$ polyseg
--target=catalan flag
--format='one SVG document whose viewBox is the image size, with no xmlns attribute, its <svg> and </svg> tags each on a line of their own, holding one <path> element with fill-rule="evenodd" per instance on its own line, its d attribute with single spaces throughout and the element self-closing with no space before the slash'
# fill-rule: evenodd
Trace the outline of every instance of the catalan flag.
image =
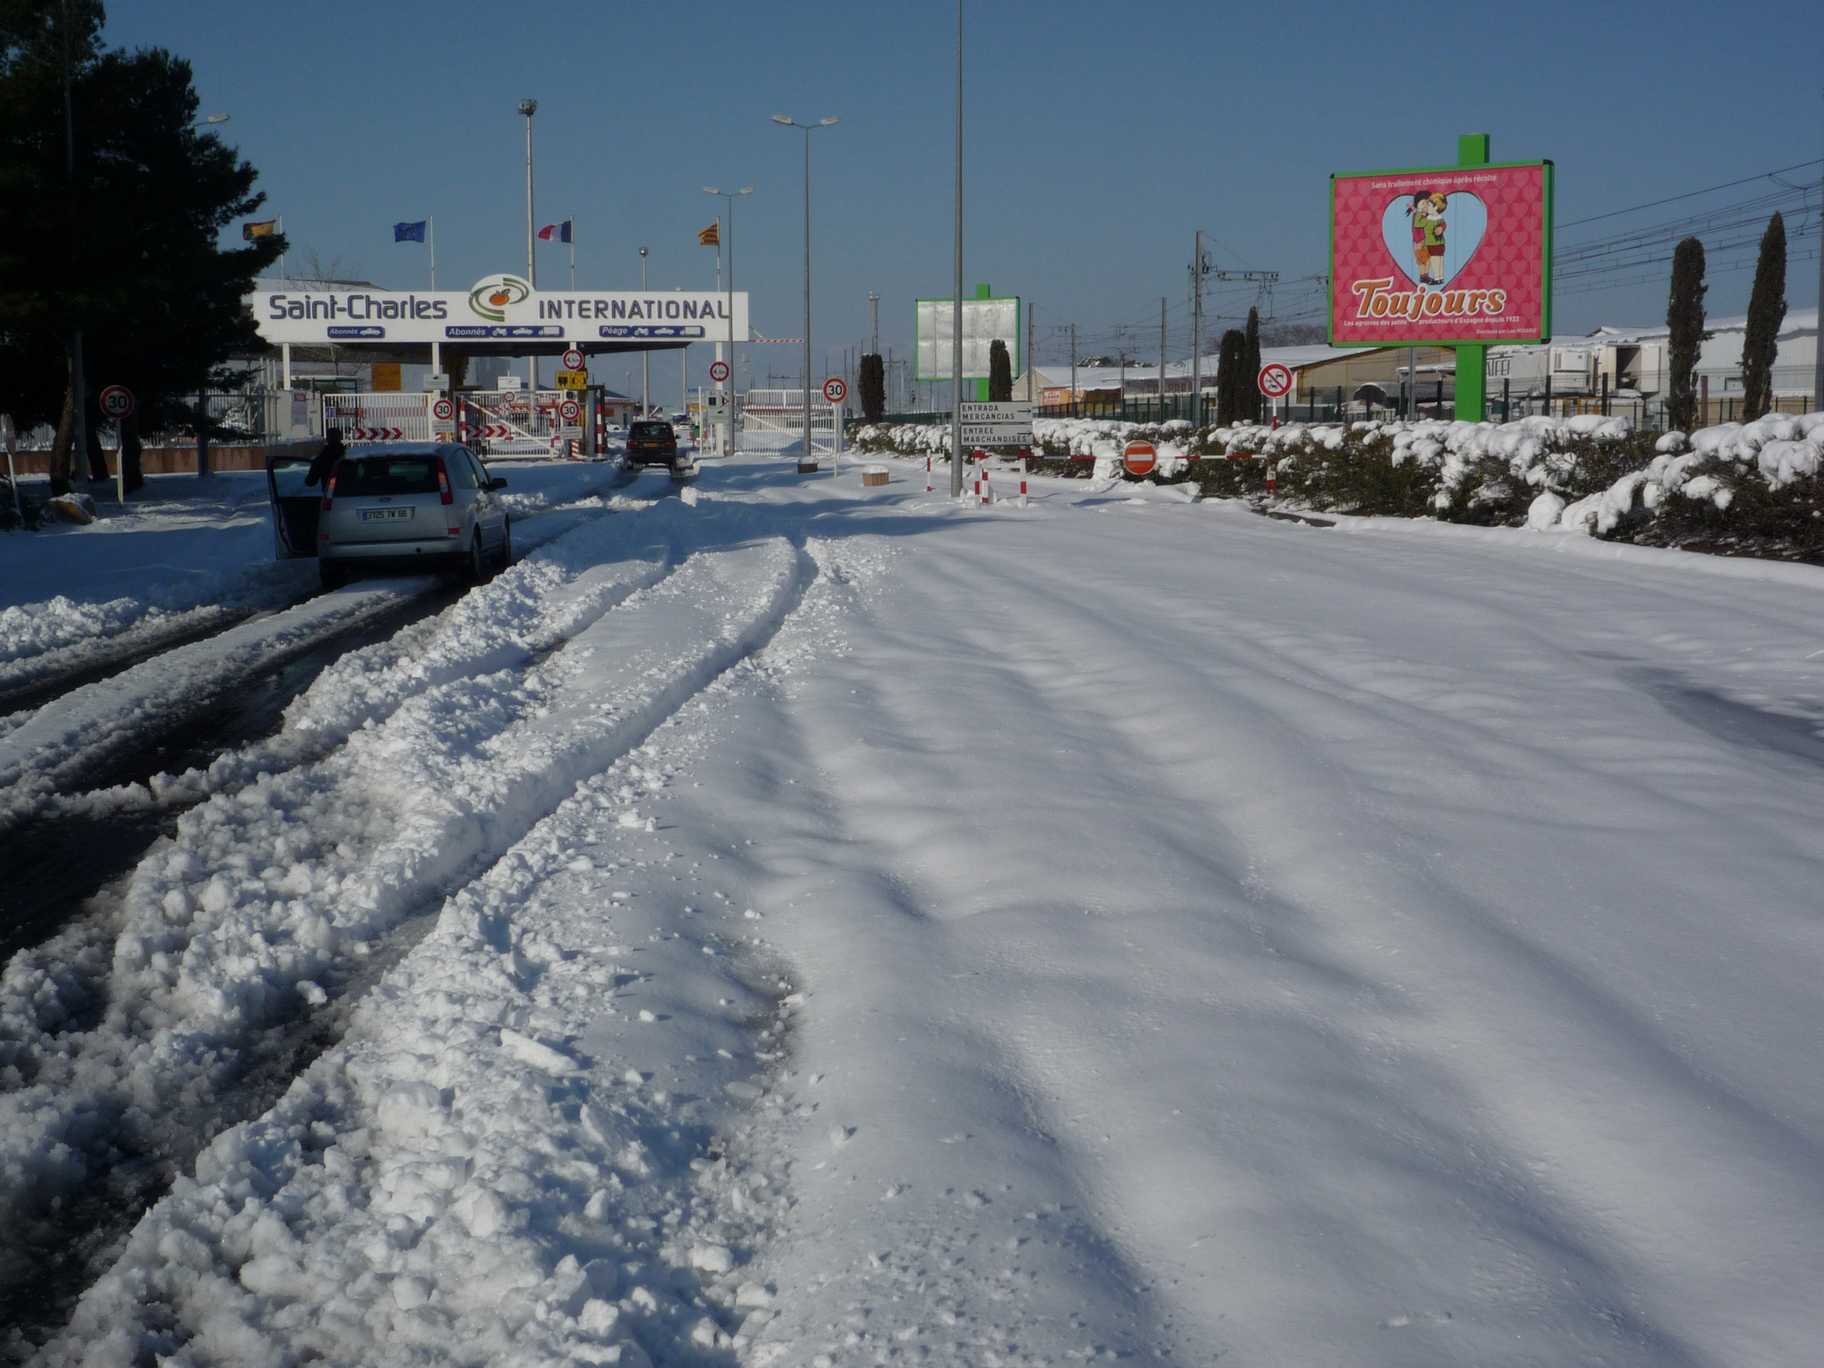
<svg viewBox="0 0 1824 1368">
<path fill-rule="evenodd" d="M 699 246 L 719 246 L 719 220 L 698 231 Z"/>
<path fill-rule="evenodd" d="M 243 224 L 242 235 L 244 241 L 252 241 L 260 238 L 273 236 L 277 234 L 279 220 L 275 219 L 263 221 L 251 221 Z"/>
</svg>

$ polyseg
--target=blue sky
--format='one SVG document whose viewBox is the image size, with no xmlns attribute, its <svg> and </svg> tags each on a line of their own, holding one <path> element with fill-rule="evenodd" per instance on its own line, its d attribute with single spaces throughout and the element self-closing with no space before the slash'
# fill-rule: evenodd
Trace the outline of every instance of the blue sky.
<svg viewBox="0 0 1824 1368">
<path fill-rule="evenodd" d="M 537 220 L 576 219 L 579 286 L 637 286 L 642 242 L 654 286 L 708 286 L 715 258 L 694 236 L 719 210 L 701 186 L 755 184 L 735 221 L 737 284 L 752 292 L 754 326 L 773 336 L 802 331 L 802 135 L 770 124 L 773 112 L 842 121 L 812 138 L 815 356 L 866 340 L 868 290 L 879 292 L 882 349 L 909 350 L 915 296 L 947 293 L 951 281 L 954 6 L 937 4 L 560 3 L 212 0 L 113 0 L 106 37 L 114 44 L 167 46 L 192 62 L 204 112 L 230 112 L 225 137 L 253 162 L 298 254 L 394 288 L 425 284 L 424 249 L 391 243 L 393 221 L 436 216 L 441 287 L 524 265 L 523 95 L 537 98 Z M 1496 160 L 1555 159 L 1559 224 L 1824 156 L 1824 7 L 1811 0 L 1762 0 L 1748 24 L 1712 4 L 1475 6 L 971 3 L 966 20 L 966 277 L 1037 304 L 1041 360 L 1067 358 L 1050 327 L 1075 320 L 1087 345 L 1113 350 L 1117 325 L 1129 324 L 1140 356 L 1156 353 L 1160 296 L 1168 298 L 1173 353 L 1187 349 L 1186 269 L 1195 227 L 1213 234 L 1216 265 L 1280 270 L 1279 315 L 1308 314 L 1319 295 L 1299 278 L 1326 270 L 1326 180 L 1331 171 L 1451 161 L 1460 131 L 1489 131 Z M 1664 317 L 1663 267 L 1638 284 L 1556 297 L 1556 333 Z M 1712 277 L 1712 314 L 1744 311 L 1750 275 Z M 1655 221 L 1651 213 L 1561 233 L 1560 244 Z M 564 248 L 540 247 L 541 284 L 568 280 Z M 1792 301 L 1810 302 L 1816 264 L 1794 262 Z M 1248 293 L 1229 289 L 1215 303 L 1245 313 Z M 796 351 L 780 346 L 772 364 L 796 372 Z"/>
</svg>

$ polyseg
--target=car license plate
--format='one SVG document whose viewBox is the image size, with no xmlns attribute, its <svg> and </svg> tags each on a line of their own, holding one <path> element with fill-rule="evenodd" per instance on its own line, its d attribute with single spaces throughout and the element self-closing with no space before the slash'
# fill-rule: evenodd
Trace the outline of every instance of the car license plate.
<svg viewBox="0 0 1824 1368">
<path fill-rule="evenodd" d="M 368 522 L 393 521 L 410 519 L 413 510 L 407 508 L 360 509 L 360 520 Z"/>
</svg>

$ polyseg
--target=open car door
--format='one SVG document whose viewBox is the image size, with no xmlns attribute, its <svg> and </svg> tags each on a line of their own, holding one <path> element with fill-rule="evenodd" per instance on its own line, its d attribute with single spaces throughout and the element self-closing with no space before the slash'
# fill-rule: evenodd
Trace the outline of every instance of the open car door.
<svg viewBox="0 0 1824 1368">
<path fill-rule="evenodd" d="M 304 483 L 315 452 L 314 446 L 301 445 L 295 448 L 274 449 L 268 456 L 266 465 L 273 522 L 275 559 L 314 558 L 318 555 L 318 522 L 323 492 Z"/>
</svg>

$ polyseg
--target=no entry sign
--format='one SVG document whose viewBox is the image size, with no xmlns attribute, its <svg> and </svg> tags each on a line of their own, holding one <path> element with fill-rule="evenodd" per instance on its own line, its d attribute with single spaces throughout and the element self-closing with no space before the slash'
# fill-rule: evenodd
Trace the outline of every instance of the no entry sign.
<svg viewBox="0 0 1824 1368">
<path fill-rule="evenodd" d="M 831 377 L 825 381 L 822 387 L 822 392 L 825 399 L 833 405 L 842 403 L 847 394 L 847 384 L 841 377 Z"/>
<path fill-rule="evenodd" d="M 1269 398 L 1283 397 L 1290 392 L 1293 382 L 1292 373 L 1288 367 L 1280 363 L 1275 362 L 1264 365 L 1259 372 L 1257 382 L 1260 393 Z"/>
<path fill-rule="evenodd" d="M 1125 469 L 1131 474 L 1137 477 L 1146 475 L 1152 472 L 1156 465 L 1156 451 L 1153 443 L 1143 440 L 1130 441 L 1125 447 L 1123 459 Z"/>
<path fill-rule="evenodd" d="M 729 378 L 730 368 L 727 362 L 718 360 L 711 364 L 709 371 L 710 379 L 716 383 L 723 383 Z"/>
</svg>

